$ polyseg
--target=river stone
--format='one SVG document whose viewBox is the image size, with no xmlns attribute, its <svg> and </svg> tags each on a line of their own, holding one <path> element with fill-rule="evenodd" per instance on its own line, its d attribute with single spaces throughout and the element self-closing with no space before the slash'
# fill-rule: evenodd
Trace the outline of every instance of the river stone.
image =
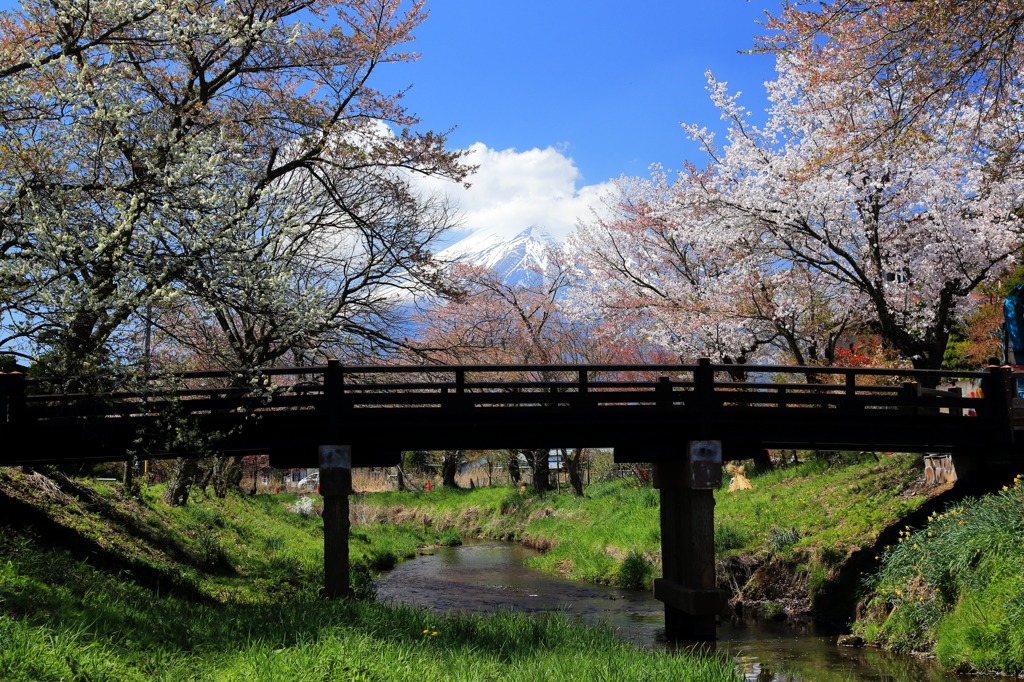
<svg viewBox="0 0 1024 682">
<path fill-rule="evenodd" d="M 843 635 L 838 637 L 837 643 L 839 646 L 856 647 L 863 647 L 865 643 L 864 639 L 862 637 L 855 635 Z"/>
</svg>

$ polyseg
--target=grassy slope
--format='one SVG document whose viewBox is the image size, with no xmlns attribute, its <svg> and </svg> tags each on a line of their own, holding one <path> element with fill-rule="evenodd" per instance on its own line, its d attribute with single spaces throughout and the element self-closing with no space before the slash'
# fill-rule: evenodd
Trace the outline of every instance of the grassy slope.
<svg viewBox="0 0 1024 682">
<path fill-rule="evenodd" d="M 879 532 L 922 504 L 927 497 L 915 493 L 912 484 L 921 477 L 920 460 L 911 455 L 896 455 L 878 460 L 869 455 L 841 465 L 815 460 L 752 477 L 754 490 L 734 492 L 716 491 L 716 543 L 724 581 L 732 580 L 748 600 L 797 600 L 808 596 L 834 576 L 850 552 L 873 544 Z M 457 491 L 441 489 L 430 493 L 377 493 L 363 497 L 356 514 L 366 521 L 407 523 L 436 529 L 455 528 L 466 535 L 519 540 L 547 551 L 533 561 L 537 568 L 559 571 L 582 581 L 631 585 L 646 583 L 660 571 L 659 491 L 624 480 L 593 484 L 584 498 L 551 494 L 534 498 L 507 487 Z"/>
<path fill-rule="evenodd" d="M 201 498 L 183 508 L 167 508 L 151 490 L 134 500 L 121 495 L 118 487 L 47 478 L 0 468 L 0 502 L 17 526 L 0 528 L 0 679 L 39 682 L 54 680 L 417 680 L 533 680 L 734 679 L 731 663 L 715 657 L 701 660 L 642 651 L 618 641 L 610 631 L 573 625 L 561 619 L 506 615 L 490 617 L 448 617 L 368 601 L 330 602 L 315 599 L 321 578 L 322 526 L 318 517 L 298 515 L 284 506 L 295 501 L 285 496 Z M 430 528 L 357 529 L 352 544 L 352 557 L 359 566 L 386 566 L 423 543 L 453 540 L 451 531 L 439 537 Z"/>
<path fill-rule="evenodd" d="M 903 651 L 932 649 L 943 666 L 963 672 L 992 671 L 1014 674 L 1024 673 L 1024 492 L 1024 477 L 1018 476 L 1013 485 L 998 493 L 962 501 L 942 513 L 932 514 L 919 530 L 907 526 L 893 545 L 883 550 L 881 570 L 868 581 L 872 591 L 862 619 L 854 628 L 870 642 Z"/>
</svg>

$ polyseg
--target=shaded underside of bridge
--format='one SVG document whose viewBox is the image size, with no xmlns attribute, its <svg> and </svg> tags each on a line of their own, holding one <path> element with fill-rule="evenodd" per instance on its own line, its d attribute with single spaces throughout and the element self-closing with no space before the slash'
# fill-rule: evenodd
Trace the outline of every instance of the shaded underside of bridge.
<svg viewBox="0 0 1024 682">
<path fill-rule="evenodd" d="M 715 365 L 705 361 L 695 365 L 360 367 L 329 366 L 264 370 L 270 387 L 255 391 L 230 385 L 238 378 L 220 371 L 179 374 L 174 390 L 112 390 L 105 393 L 53 392 L 53 380 L 26 380 L 18 375 L 0 375 L 6 418 L 1 424 L 0 465 L 200 455 L 187 438 L 169 439 L 169 428 L 224 434 L 212 442 L 224 454 L 269 454 L 278 468 L 317 466 L 318 446 L 337 441 L 351 446 L 352 466 L 397 465 L 401 451 L 422 450 L 612 447 L 621 462 L 664 462 L 678 459 L 685 442 L 701 440 L 721 440 L 725 459 L 745 459 L 766 448 L 925 452 L 944 452 L 1004 460 L 1018 457 L 1017 431 L 1024 428 L 1024 402 L 1017 397 L 1017 374 L 1005 368 L 968 372 Z M 952 384 L 955 380 L 979 383 L 982 389 L 971 397 Z"/>
</svg>

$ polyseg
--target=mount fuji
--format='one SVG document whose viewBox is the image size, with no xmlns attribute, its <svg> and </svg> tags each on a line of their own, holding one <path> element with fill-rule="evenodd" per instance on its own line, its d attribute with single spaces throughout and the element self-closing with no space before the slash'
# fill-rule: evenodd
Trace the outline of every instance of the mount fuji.
<svg viewBox="0 0 1024 682">
<path fill-rule="evenodd" d="M 547 264 L 546 249 L 559 243 L 543 228 L 536 226 L 530 226 L 516 234 L 509 236 L 509 231 L 498 228 L 487 228 L 476 231 L 437 254 L 438 259 L 452 262 L 465 263 L 490 268 L 502 274 L 505 282 L 509 284 L 517 284 L 529 276 L 531 267 L 545 268 Z"/>
</svg>

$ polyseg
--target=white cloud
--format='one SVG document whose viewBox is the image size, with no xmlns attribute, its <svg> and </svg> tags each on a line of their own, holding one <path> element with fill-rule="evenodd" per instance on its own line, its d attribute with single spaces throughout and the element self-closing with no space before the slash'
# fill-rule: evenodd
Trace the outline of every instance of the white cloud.
<svg viewBox="0 0 1024 682">
<path fill-rule="evenodd" d="M 463 216 L 462 227 L 452 235 L 454 241 L 480 229 L 487 229 L 511 236 L 530 226 L 542 227 L 559 242 L 574 228 L 578 219 L 589 220 L 593 210 L 601 211 L 603 198 L 614 191 L 614 183 L 608 182 L 576 188 L 581 176 L 572 159 L 553 147 L 518 152 L 514 149 L 494 150 L 479 142 L 472 145 L 466 162 L 480 166 L 478 172 L 467 180 L 472 184 L 469 189 L 432 179 L 416 181 L 425 188 L 446 193 L 456 201 Z"/>
</svg>

